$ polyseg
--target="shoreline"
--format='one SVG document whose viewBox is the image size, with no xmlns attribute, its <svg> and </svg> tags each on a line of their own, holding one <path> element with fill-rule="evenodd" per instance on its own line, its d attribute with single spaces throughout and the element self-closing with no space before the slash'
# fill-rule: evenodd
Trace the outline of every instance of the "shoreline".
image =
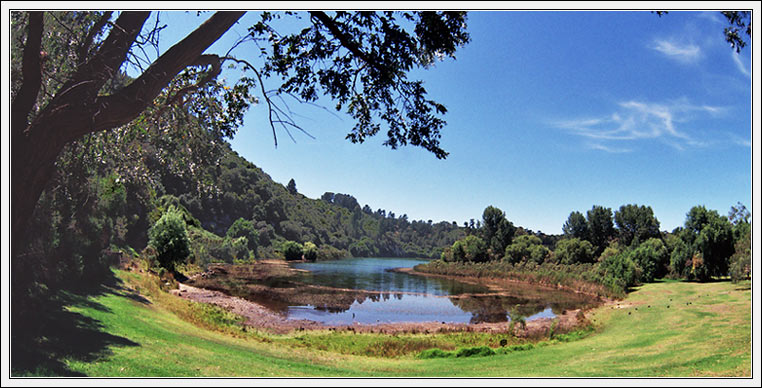
<svg viewBox="0 0 762 388">
<path fill-rule="evenodd" d="M 552 327 L 555 333 L 569 332 L 588 323 L 585 314 L 592 308 L 567 310 L 553 318 L 539 318 L 528 321 L 523 325 L 508 321 L 496 323 L 405 322 L 368 324 L 360 323 L 332 325 L 310 320 L 292 320 L 258 303 L 219 291 L 178 283 L 179 288 L 169 292 L 174 295 L 194 302 L 214 304 L 244 318 L 244 326 L 276 334 L 285 334 L 297 331 L 342 331 L 358 333 L 403 334 L 428 334 L 462 332 L 509 333 L 520 338 L 540 338 L 546 335 Z M 496 279 L 489 279 L 422 273 L 410 268 L 393 268 L 392 271 L 422 276 L 431 276 L 453 279 L 463 282 L 483 285 L 497 292 L 506 291 Z M 305 271 L 292 268 L 283 260 L 264 260 L 260 262 L 264 267 L 264 273 L 284 273 Z M 227 271 L 225 264 L 220 266 L 210 267 L 210 271 Z M 601 299 L 603 303 L 597 307 L 609 304 L 610 300 Z M 207 277 L 209 273 L 203 273 L 196 276 Z M 371 293 L 374 291 L 359 291 Z"/>
<path fill-rule="evenodd" d="M 500 285 L 501 283 L 530 285 L 534 287 L 544 288 L 550 290 L 557 290 L 594 297 L 600 300 L 605 304 L 616 302 L 616 298 L 604 297 L 596 293 L 588 292 L 559 284 L 554 285 L 550 284 L 518 280 L 510 278 L 505 278 L 483 277 L 455 275 L 432 273 L 417 271 L 413 268 L 395 268 L 390 271 L 428 277 L 436 277 L 453 280 L 461 282 L 486 286 L 491 289 L 498 290 L 504 289 Z"/>
</svg>

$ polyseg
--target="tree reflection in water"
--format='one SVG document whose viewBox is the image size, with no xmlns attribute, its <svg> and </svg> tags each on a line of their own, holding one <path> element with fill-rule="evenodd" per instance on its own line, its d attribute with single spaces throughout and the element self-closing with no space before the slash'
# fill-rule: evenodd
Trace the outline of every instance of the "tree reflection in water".
<svg viewBox="0 0 762 388">
<path fill-rule="evenodd" d="M 388 270 L 397 267 L 412 267 L 422 260 L 366 258 L 344 260 L 334 262 L 300 263 L 293 266 L 311 271 L 286 278 L 271 278 L 267 282 L 255 281 L 249 278 L 236 278 L 234 274 L 220 273 L 218 278 L 209 278 L 199 286 L 216 289 L 257 302 L 292 319 L 308 319 L 333 324 L 442 321 L 460 323 L 496 323 L 526 319 L 531 320 L 535 316 L 552 317 L 565 311 L 597 304 L 597 300 L 578 294 L 520 284 L 495 292 L 484 286 L 463 283 L 443 278 L 417 276 Z"/>
</svg>

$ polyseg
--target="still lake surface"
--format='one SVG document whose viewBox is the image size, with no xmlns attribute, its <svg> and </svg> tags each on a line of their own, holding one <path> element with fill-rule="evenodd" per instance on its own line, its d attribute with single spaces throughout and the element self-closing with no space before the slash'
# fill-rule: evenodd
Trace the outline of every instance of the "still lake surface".
<svg viewBox="0 0 762 388">
<path fill-rule="evenodd" d="M 453 323 L 505 322 L 523 317 L 527 321 L 540 318 L 553 318 L 564 310 L 575 309 L 595 304 L 596 300 L 576 294 L 521 284 L 504 291 L 496 292 L 485 287 L 442 278 L 421 276 L 391 271 L 395 268 L 409 268 L 428 261 L 416 259 L 382 258 L 354 258 L 334 261 L 310 263 L 291 263 L 292 267 L 309 271 L 300 275 L 298 280 L 305 284 L 346 290 L 341 303 L 290 304 L 284 312 L 289 319 L 307 319 L 334 325 L 358 323 L 442 322 Z M 352 295 L 348 302 L 346 295 Z"/>
</svg>

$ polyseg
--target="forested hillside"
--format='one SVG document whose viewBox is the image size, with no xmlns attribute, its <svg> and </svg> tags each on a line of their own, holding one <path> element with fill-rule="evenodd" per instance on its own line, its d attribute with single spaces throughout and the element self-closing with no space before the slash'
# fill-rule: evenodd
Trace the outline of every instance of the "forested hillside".
<svg viewBox="0 0 762 388">
<path fill-rule="evenodd" d="M 241 157 L 226 144 L 218 164 L 207 168 L 206 173 L 214 190 L 202 191 L 189 189 L 198 184 L 191 179 L 166 179 L 164 186 L 167 193 L 177 197 L 180 204 L 199 220 L 201 227 L 223 237 L 236 220 L 241 219 L 252 222 L 256 235 L 257 257 L 272 256 L 286 240 L 301 243 L 313 242 L 323 253 L 320 258 L 349 256 L 439 257 L 443 249 L 465 234 L 461 227 L 445 222 L 435 224 L 423 221 L 409 221 L 406 215 L 398 216 L 381 208 L 373 212 L 368 204 L 361 207 L 357 199 L 348 194 L 326 192 L 320 199 L 311 199 L 297 192 L 295 186 L 290 190 L 273 180 L 265 172 Z"/>
</svg>

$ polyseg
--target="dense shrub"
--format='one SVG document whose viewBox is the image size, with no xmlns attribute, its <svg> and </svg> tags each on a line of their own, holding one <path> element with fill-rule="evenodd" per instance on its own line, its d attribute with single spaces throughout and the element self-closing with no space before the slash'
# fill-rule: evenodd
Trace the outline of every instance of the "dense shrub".
<svg viewBox="0 0 762 388">
<path fill-rule="evenodd" d="M 738 239 L 735 245 L 735 252 L 730 259 L 730 267 L 729 269 L 732 282 L 737 282 L 745 279 L 749 279 L 751 268 L 751 249 L 750 251 L 751 239 L 750 230 Z"/>
<path fill-rule="evenodd" d="M 310 242 L 306 242 L 303 247 L 303 255 L 305 260 L 310 261 L 316 261 L 318 256 L 318 249 L 316 245 L 314 243 Z"/>
<path fill-rule="evenodd" d="M 555 252 L 556 260 L 562 264 L 592 263 L 594 260 L 593 254 L 594 250 L 592 244 L 585 240 L 581 240 L 577 238 L 558 240 Z"/>
<path fill-rule="evenodd" d="M 612 249 L 607 248 L 602 255 L 602 260 L 599 265 L 600 270 L 603 275 L 605 284 L 612 288 L 619 288 L 623 291 L 626 291 L 628 287 L 634 286 L 638 281 L 640 271 L 628 253 Z"/>
<path fill-rule="evenodd" d="M 157 259 L 160 265 L 168 270 L 173 271 L 175 267 L 175 263 L 185 259 L 190 253 L 190 244 L 186 229 L 186 225 L 181 213 L 174 207 L 169 207 L 149 231 L 149 244 L 155 248 L 157 252 Z"/>
<path fill-rule="evenodd" d="M 483 239 L 477 236 L 469 235 L 463 239 L 456 241 L 452 246 L 450 250 L 452 255 L 453 261 L 466 262 L 482 262 L 487 261 L 488 257 L 487 250 L 487 246 Z"/>
<path fill-rule="evenodd" d="M 662 277 L 666 274 L 669 260 L 669 254 L 666 248 L 660 239 L 650 238 L 628 253 L 632 260 L 641 270 L 640 281 L 646 283 L 651 282 L 656 278 Z"/>
<path fill-rule="evenodd" d="M 461 348 L 455 353 L 455 357 L 460 357 L 458 358 L 467 357 L 477 357 L 490 356 L 495 354 L 494 350 L 487 346 L 480 346 L 476 347 Z"/>
<path fill-rule="evenodd" d="M 514 239 L 513 243 L 505 248 L 505 259 L 512 263 L 526 262 L 530 261 L 541 265 L 550 254 L 550 250 L 542 245 L 542 241 L 539 237 L 532 235 L 521 235 Z"/>
<path fill-rule="evenodd" d="M 285 241 L 281 246 L 281 250 L 286 260 L 301 260 L 303 253 L 303 246 L 297 242 L 291 241 Z"/>
<path fill-rule="evenodd" d="M 238 218 L 230 227 L 227 231 L 226 236 L 229 238 L 233 239 L 241 237 L 245 237 L 247 242 L 247 249 L 255 253 L 256 251 L 259 240 L 259 234 L 253 222 L 246 220 L 242 218 Z"/>
<path fill-rule="evenodd" d="M 335 260 L 342 259 L 350 256 L 350 253 L 348 251 L 339 249 L 330 245 L 324 244 L 318 248 L 317 257 L 316 259 L 320 261 Z"/>
</svg>

